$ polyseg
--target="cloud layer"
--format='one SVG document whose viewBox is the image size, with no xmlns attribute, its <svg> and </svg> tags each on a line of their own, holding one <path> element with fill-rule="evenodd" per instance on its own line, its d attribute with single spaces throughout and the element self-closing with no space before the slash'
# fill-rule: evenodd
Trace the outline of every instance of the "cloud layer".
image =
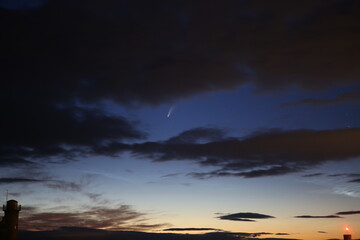
<svg viewBox="0 0 360 240">
<path fill-rule="evenodd" d="M 260 131 L 241 138 L 227 137 L 222 129 L 210 128 L 196 128 L 184 132 L 165 141 L 136 143 L 132 144 L 124 143 L 114 140 L 95 145 L 89 144 L 84 150 L 84 146 L 66 148 L 60 147 L 56 150 L 44 153 L 42 148 L 18 150 L 5 151 L 9 156 L 20 157 L 54 157 L 85 155 L 95 155 L 116 156 L 125 152 L 131 152 L 134 157 L 148 159 L 154 161 L 192 161 L 202 166 L 213 166 L 219 169 L 209 172 L 194 172 L 189 175 L 198 178 L 221 177 L 227 176 L 251 178 L 258 177 L 283 175 L 305 170 L 329 161 L 343 161 L 360 156 L 360 129 L 354 128 L 331 130 L 288 130 L 272 129 Z"/>
<path fill-rule="evenodd" d="M 322 106 L 337 104 L 344 103 L 349 103 L 360 104 L 360 92 L 349 92 L 351 93 L 346 93 L 336 97 L 337 98 L 331 99 L 309 99 L 311 98 L 301 100 L 296 102 L 288 103 L 281 105 L 284 107 L 293 107 L 305 105 Z"/>
<path fill-rule="evenodd" d="M 22 86 L 17 92 L 23 99 L 30 95 L 41 96 L 46 95 L 51 99 L 67 99 L 75 97 L 92 101 L 104 98 L 111 98 L 127 103 L 135 101 L 155 104 L 207 91 L 232 88 L 250 81 L 263 88 L 276 88 L 294 85 L 311 88 L 333 84 L 357 84 L 359 73 L 356 56 L 359 50 L 353 46 L 360 40 L 359 34 L 351 30 L 358 27 L 359 17 L 357 13 L 360 5 L 357 1 L 336 1 L 325 3 L 321 1 L 304 1 L 295 4 L 291 2 L 283 1 L 278 6 L 269 6 L 250 1 L 244 1 L 227 3 L 212 1 L 208 4 L 183 2 L 183 3 L 162 1 L 152 5 L 145 1 L 139 1 L 128 3 L 109 0 L 100 2 L 92 0 L 87 2 L 79 1 L 47 1 L 29 15 L 20 7 L 21 11 L 8 11 L 5 5 L 1 12 L 2 19 L 6 24 L 3 30 L 7 37 L 1 40 L 2 45 L 7 47 L 1 56 L 4 60 L 2 79 L 14 79 L 8 87 Z M 29 78 L 37 81 L 28 81 Z"/>
<path fill-rule="evenodd" d="M 343 212 L 338 212 L 335 214 L 340 215 L 349 215 L 360 214 L 360 211 L 341 211 Z"/>
<path fill-rule="evenodd" d="M 295 218 L 341 218 L 340 216 L 334 215 L 319 216 L 307 215 L 302 215 L 298 216 L 295 216 Z"/>
<path fill-rule="evenodd" d="M 30 100 L 28 103 L 13 103 L 6 106 L 5 112 L 11 112 L 1 117 L 0 122 L 1 126 L 4 126 L 0 140 L 1 148 L 0 167 L 25 167 L 30 165 L 34 165 L 34 161 L 57 162 L 65 162 L 73 159 L 77 157 L 85 156 L 90 148 L 97 145 L 101 145 L 109 141 L 116 141 L 140 139 L 144 138 L 146 134 L 136 128 L 136 124 L 122 117 L 108 116 L 100 109 L 96 108 L 90 109 L 82 107 L 72 107 L 69 105 L 58 108 L 50 104 L 35 103 Z M 37 107 L 33 109 L 33 104 Z"/>
<path fill-rule="evenodd" d="M 59 226 L 85 228 L 115 230 L 141 230 L 141 231 L 163 227 L 167 226 L 167 224 L 146 224 L 147 219 L 146 214 L 135 211 L 129 205 L 121 205 L 116 207 L 111 208 L 103 206 L 97 206 L 89 207 L 85 210 L 75 210 L 64 207 L 64 211 L 58 212 L 41 210 L 35 207 L 29 207 L 23 212 L 22 216 L 21 225 L 23 230 L 53 230 L 59 228 Z"/>
<path fill-rule="evenodd" d="M 124 151 L 128 151 L 133 152 L 134 156 L 153 160 L 154 161 L 192 161 L 197 163 L 202 166 L 213 166 L 219 169 L 211 172 L 199 172 L 191 173 L 192 176 L 199 178 L 219 177 L 226 176 L 243 177 L 247 178 L 282 175 L 302 171 L 329 161 L 343 161 L 360 156 L 360 129 L 356 128 L 349 129 L 327 130 L 287 130 L 271 129 L 264 131 L 256 132 L 242 138 L 226 137 L 218 138 L 214 142 L 213 137 L 217 129 L 207 128 L 190 130 L 166 141 L 156 142 L 147 142 L 136 144 L 113 144 L 95 149 L 95 153 L 100 154 L 113 154 Z M 187 138 L 181 137 L 185 134 Z"/>
</svg>

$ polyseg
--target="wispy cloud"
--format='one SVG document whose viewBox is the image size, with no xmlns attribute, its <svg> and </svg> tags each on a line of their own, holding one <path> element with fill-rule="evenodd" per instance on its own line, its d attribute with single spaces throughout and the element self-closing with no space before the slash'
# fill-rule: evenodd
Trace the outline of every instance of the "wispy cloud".
<svg viewBox="0 0 360 240">
<path fill-rule="evenodd" d="M 315 173 L 311 174 L 304 175 L 301 177 L 315 177 L 325 175 L 322 173 Z"/>
<path fill-rule="evenodd" d="M 14 156 L 8 155 L 10 156 L 4 156 L 0 158 L 0 167 L 19 167 L 19 168 L 32 166 L 36 166 L 37 164 L 31 161 L 24 159 L 20 157 Z"/>
<path fill-rule="evenodd" d="M 90 184 L 94 181 L 95 175 L 91 174 L 86 174 L 79 176 L 79 179 L 71 181 L 69 180 L 64 180 L 56 178 L 45 172 L 35 171 L 29 170 L 31 171 L 24 171 L 16 172 L 21 175 L 25 176 L 20 178 L 8 177 L 4 177 L 0 178 L 0 185 L 26 185 L 28 186 L 36 184 L 37 185 L 43 186 L 52 190 L 57 191 L 76 193 L 87 194 L 86 189 Z M 94 200 L 96 196 L 90 194 L 88 197 Z M 14 193 L 18 196 L 22 193 Z"/>
<path fill-rule="evenodd" d="M 180 175 L 180 173 L 173 173 L 171 174 L 163 175 L 162 177 L 164 178 L 175 177 Z"/>
<path fill-rule="evenodd" d="M 345 93 L 335 98 L 331 99 L 312 99 L 310 98 L 301 100 L 296 102 L 286 103 L 281 106 L 285 107 L 292 107 L 306 105 L 321 106 L 337 104 L 349 102 L 350 103 L 356 104 L 360 104 L 360 92 L 352 92 L 348 93 Z"/>
<path fill-rule="evenodd" d="M 79 192 L 83 191 L 86 187 L 90 185 L 93 180 L 94 180 L 95 176 L 94 174 L 86 174 L 82 176 L 81 175 L 79 180 L 77 181 L 68 181 L 52 179 L 49 179 L 45 185 L 50 188 L 55 190 L 59 190 L 69 192 Z"/>
<path fill-rule="evenodd" d="M 360 211 L 341 211 L 343 212 L 338 212 L 335 214 L 340 215 L 349 215 L 360 214 Z"/>
<path fill-rule="evenodd" d="M 70 210 L 66 211 L 67 207 L 64 207 L 63 211 L 47 211 L 41 210 L 35 207 L 29 208 L 22 214 L 22 228 L 25 230 L 51 230 L 56 229 L 60 226 L 64 226 L 86 228 L 100 229 L 117 230 L 144 230 L 155 229 L 168 226 L 165 224 L 147 224 L 146 221 L 148 218 L 147 214 L 139 212 L 126 205 L 119 205 L 121 206 L 111 208 L 109 207 L 100 206 L 88 207 L 85 211 L 77 210 L 79 211 Z"/>
<path fill-rule="evenodd" d="M 162 230 L 164 231 L 222 231 L 221 229 L 209 228 L 168 228 L 166 229 Z"/>
<path fill-rule="evenodd" d="M 295 216 L 295 218 L 342 218 L 342 217 L 335 215 L 318 216 L 309 215 L 302 215 L 298 216 Z"/>
<path fill-rule="evenodd" d="M 353 183 L 360 183 L 360 178 L 356 178 L 358 179 L 349 180 L 348 182 Z"/>
<path fill-rule="evenodd" d="M 351 179 L 346 182 L 351 183 L 359 183 L 360 181 L 360 174 L 358 173 L 341 173 L 337 174 L 331 174 L 326 176 L 331 177 L 341 177 L 349 179 L 349 178 Z"/>
</svg>

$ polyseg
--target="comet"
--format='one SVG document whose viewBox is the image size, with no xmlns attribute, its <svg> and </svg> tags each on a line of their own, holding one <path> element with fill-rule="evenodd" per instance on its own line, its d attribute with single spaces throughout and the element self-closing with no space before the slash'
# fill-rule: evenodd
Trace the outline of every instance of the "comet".
<svg viewBox="0 0 360 240">
<path fill-rule="evenodd" d="M 167 117 L 168 119 L 170 117 L 172 113 L 174 108 L 172 104 L 168 112 Z"/>
</svg>

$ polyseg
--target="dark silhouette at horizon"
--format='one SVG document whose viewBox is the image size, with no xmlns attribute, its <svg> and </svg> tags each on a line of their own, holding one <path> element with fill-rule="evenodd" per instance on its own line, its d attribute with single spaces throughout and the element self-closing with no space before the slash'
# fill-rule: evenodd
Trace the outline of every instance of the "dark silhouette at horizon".
<svg viewBox="0 0 360 240">
<path fill-rule="evenodd" d="M 15 200 L 9 200 L 6 205 L 7 206 L 3 205 L 3 211 L 6 213 L 0 223 L 0 240 L 18 240 L 18 226 L 19 212 L 21 209 L 21 205 L 18 205 L 18 202 Z"/>
</svg>

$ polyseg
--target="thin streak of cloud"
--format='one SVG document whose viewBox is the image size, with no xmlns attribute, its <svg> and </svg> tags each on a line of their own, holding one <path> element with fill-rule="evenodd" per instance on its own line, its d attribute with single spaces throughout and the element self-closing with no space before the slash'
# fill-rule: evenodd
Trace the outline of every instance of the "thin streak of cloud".
<svg viewBox="0 0 360 240">
<path fill-rule="evenodd" d="M 313 218 L 342 218 L 342 217 L 335 215 L 318 216 L 308 215 L 301 215 L 299 216 L 295 216 L 295 218 L 308 218 L 306 219 Z"/>
<path fill-rule="evenodd" d="M 343 212 L 338 212 L 335 214 L 340 215 L 349 215 L 360 214 L 360 211 L 341 211 Z"/>
<path fill-rule="evenodd" d="M 360 178 L 356 179 L 350 180 L 347 182 L 352 183 L 360 183 Z"/>
<path fill-rule="evenodd" d="M 349 102 L 355 104 L 360 104 L 360 92 L 353 92 L 349 93 L 345 93 L 333 99 L 304 99 L 296 102 L 288 103 L 281 105 L 283 107 L 293 107 L 305 105 L 321 106 L 337 104 Z"/>
<path fill-rule="evenodd" d="M 164 231 L 222 231 L 221 229 L 209 228 L 168 228 L 166 229 L 162 230 Z"/>
<path fill-rule="evenodd" d="M 304 175 L 301 177 L 315 177 L 325 175 L 322 173 L 315 173 L 311 174 Z"/>
<path fill-rule="evenodd" d="M 4 184 L 19 183 L 41 183 L 47 180 L 36 179 L 26 178 L 0 178 L 0 184 Z"/>
</svg>

